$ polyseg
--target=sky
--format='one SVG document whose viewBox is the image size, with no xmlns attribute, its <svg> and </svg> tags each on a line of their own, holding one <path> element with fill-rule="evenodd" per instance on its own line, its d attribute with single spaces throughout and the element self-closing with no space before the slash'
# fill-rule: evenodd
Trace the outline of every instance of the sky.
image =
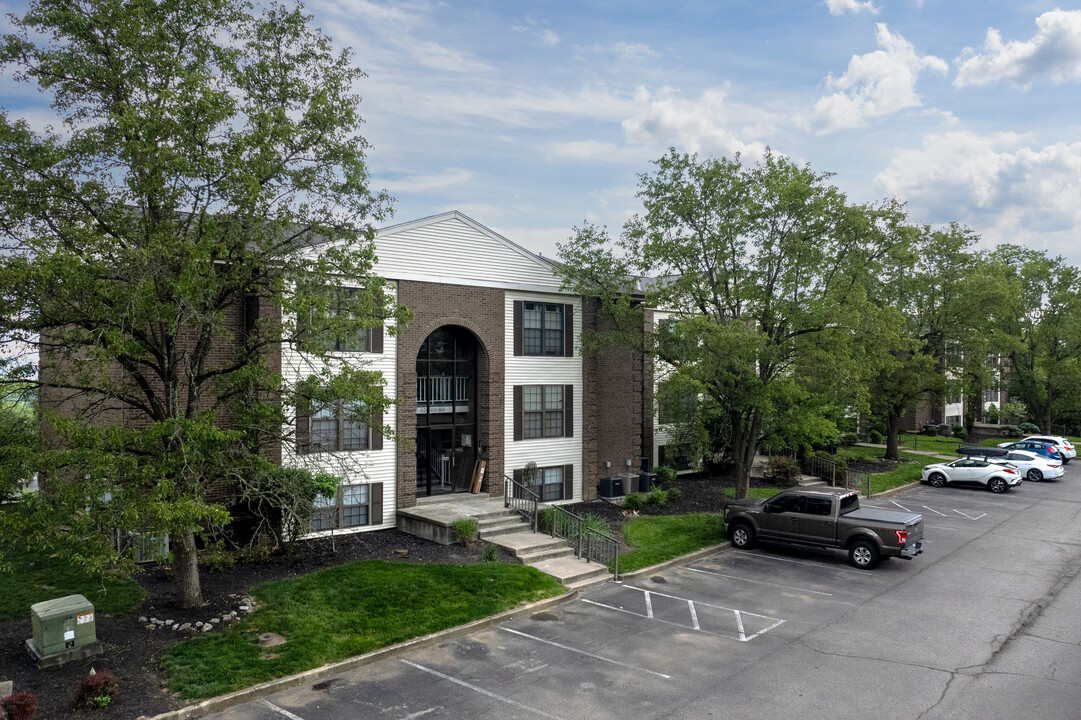
<svg viewBox="0 0 1081 720">
<path fill-rule="evenodd" d="M 759 159 L 767 147 L 824 173 L 856 204 L 892 197 L 905 202 L 912 223 L 938 225 L 956 221 L 976 231 L 987 248 L 1006 241 L 1044 250 L 1081 266 L 1081 5 L 988 0 L 590 1 L 307 0 L 307 9 L 338 48 L 352 47 L 354 61 L 368 76 L 358 84 L 372 183 L 397 198 L 391 225 L 457 209 L 532 251 L 553 257 L 575 227 L 591 221 L 616 233 L 640 205 L 635 197 L 637 178 L 671 147 L 707 158 L 740 154 L 746 163 Z M 50 114 L 44 98 L 5 79 L 0 85 L 0 104 L 39 119 Z"/>
<path fill-rule="evenodd" d="M 998 0 L 650 1 L 572 2 L 311 0 L 307 8 L 338 46 L 349 46 L 368 77 L 359 85 L 373 182 L 396 197 L 395 223 L 457 209 L 529 249 L 549 256 L 585 221 L 606 225 L 614 235 L 640 206 L 635 197 L 636 180 L 668 149 L 756 161 L 767 148 L 835 175 L 832 180 L 855 203 L 892 197 L 905 201 L 912 223 L 937 225 L 957 221 L 978 232 L 987 247 L 1006 241 L 1046 250 L 1081 265 L 1081 5 Z"/>
</svg>

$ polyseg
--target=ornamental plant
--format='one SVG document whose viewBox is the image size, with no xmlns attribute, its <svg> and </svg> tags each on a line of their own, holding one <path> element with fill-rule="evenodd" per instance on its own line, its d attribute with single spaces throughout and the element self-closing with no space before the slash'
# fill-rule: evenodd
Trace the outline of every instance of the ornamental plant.
<svg viewBox="0 0 1081 720">
<path fill-rule="evenodd" d="M 108 707 L 118 694 L 119 690 L 119 681 L 112 672 L 105 671 L 96 673 L 92 671 L 80 683 L 77 693 L 75 705 L 79 708 L 102 709 Z"/>
<path fill-rule="evenodd" d="M 0 701 L 0 708 L 5 714 L 6 720 L 34 720 L 38 711 L 38 700 L 36 694 L 30 691 L 19 691 Z"/>
</svg>

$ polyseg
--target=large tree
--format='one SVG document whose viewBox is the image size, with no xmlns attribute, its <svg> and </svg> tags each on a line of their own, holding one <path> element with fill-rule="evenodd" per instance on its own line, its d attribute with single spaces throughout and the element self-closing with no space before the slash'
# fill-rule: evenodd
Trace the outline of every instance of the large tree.
<svg viewBox="0 0 1081 720">
<path fill-rule="evenodd" d="M 939 229 L 905 226 L 872 286 L 871 297 L 876 308 L 870 330 L 864 334 L 872 412 L 887 429 L 887 459 L 898 460 L 898 438 L 904 415 L 923 401 L 941 403 L 964 392 L 981 394 L 988 377 L 987 358 L 992 337 L 992 318 L 1003 302 L 1001 284 L 988 282 L 982 256 L 975 250 L 976 236 L 965 228 L 955 224 Z"/>
<path fill-rule="evenodd" d="M 1062 257 L 1051 258 L 1044 252 L 1011 245 L 1000 245 L 990 257 L 997 270 L 996 279 L 1007 291 L 1008 307 L 994 325 L 1005 345 L 1005 355 L 1008 363 L 1005 374 L 1010 396 L 1023 402 L 1031 419 L 1046 433 L 1066 421 L 1075 421 L 1081 414 L 1081 401 L 1077 389 L 1081 373 L 1081 268 L 1066 263 Z"/>
<path fill-rule="evenodd" d="M 94 566 L 117 560 L 111 548 L 113 529 L 141 529 L 170 534 L 179 605 L 201 604 L 195 536 L 227 518 L 210 493 L 243 494 L 257 503 L 259 487 L 302 486 L 309 495 L 327 486 L 325 478 L 281 468 L 274 458 L 291 425 L 291 407 L 343 401 L 349 415 L 375 423 L 387 403 L 379 374 L 346 364 L 322 363 L 334 341 L 406 314 L 383 293 L 383 281 L 372 274 L 374 225 L 388 210 L 388 197 L 369 191 L 354 85 L 362 75 L 346 51 L 336 51 L 300 8 L 272 4 L 258 15 L 242 0 L 37 0 L 14 24 L 16 32 L 2 39 L 3 65 L 50 96 L 59 124 L 54 130 L 0 113 L 0 327 L 4 341 L 36 345 L 41 363 L 19 377 L 40 387 L 43 413 L 52 411 L 51 446 L 34 460 L 48 478 L 40 494 L 25 497 L 22 513 L 3 513 L 8 539 L 58 550 Z M 282 347 L 300 345 L 313 363 L 309 369 L 282 375 Z"/>
<path fill-rule="evenodd" d="M 587 343 L 632 342 L 640 332 L 643 307 L 661 308 L 673 314 L 657 333 L 648 334 L 642 345 L 706 398 L 714 413 L 712 428 L 735 467 L 738 497 L 746 497 L 751 463 L 770 422 L 787 415 L 786 422 L 821 436 L 826 428 L 813 429 L 813 418 L 793 419 L 792 414 L 808 404 L 807 372 L 823 377 L 828 367 L 836 383 L 851 369 L 849 347 L 865 301 L 864 281 L 889 238 L 879 225 L 893 209 L 853 206 L 828 182 L 829 176 L 770 153 L 754 166 L 744 166 L 736 159 L 704 159 L 671 151 L 656 162 L 655 172 L 640 175 L 638 195 L 645 209 L 627 223 L 617 241 L 597 226 L 584 226 L 561 248 L 562 272 L 567 286 L 598 297 L 612 329 L 587 339 Z M 640 295 L 628 292 L 635 279 L 645 276 Z"/>
</svg>

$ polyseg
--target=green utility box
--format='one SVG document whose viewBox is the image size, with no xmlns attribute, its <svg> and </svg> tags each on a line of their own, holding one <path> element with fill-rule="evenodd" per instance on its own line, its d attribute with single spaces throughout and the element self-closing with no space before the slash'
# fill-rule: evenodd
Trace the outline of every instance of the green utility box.
<svg viewBox="0 0 1081 720">
<path fill-rule="evenodd" d="M 81 595 L 73 595 L 35 604 L 31 608 L 33 637 L 27 640 L 27 647 L 36 659 L 39 668 L 96 655 L 102 651 L 102 647 L 96 636 L 95 612 L 92 604 Z"/>
</svg>

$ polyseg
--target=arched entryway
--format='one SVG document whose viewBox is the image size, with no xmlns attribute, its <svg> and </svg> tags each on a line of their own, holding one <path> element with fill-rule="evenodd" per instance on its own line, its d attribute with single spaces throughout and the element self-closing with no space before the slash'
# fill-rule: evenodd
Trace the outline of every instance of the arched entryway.
<svg viewBox="0 0 1081 720">
<path fill-rule="evenodd" d="M 417 439 L 417 496 L 425 496 L 468 491 L 478 450 L 478 340 L 468 329 L 455 325 L 446 325 L 432 332 L 421 345 L 416 362 L 417 386 Z"/>
</svg>

